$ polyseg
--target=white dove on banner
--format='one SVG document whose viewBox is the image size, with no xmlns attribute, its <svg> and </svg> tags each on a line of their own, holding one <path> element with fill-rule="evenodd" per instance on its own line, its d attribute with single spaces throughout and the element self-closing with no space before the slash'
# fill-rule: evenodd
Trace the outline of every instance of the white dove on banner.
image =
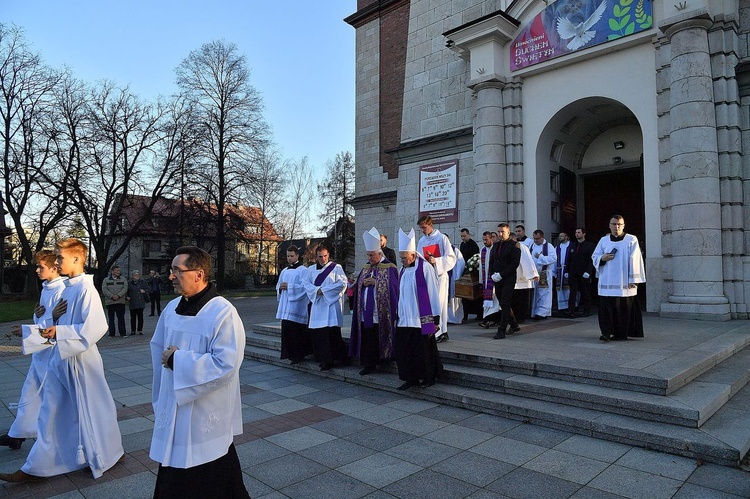
<svg viewBox="0 0 750 499">
<path fill-rule="evenodd" d="M 593 26 L 600 20 L 606 7 L 606 0 L 604 0 L 588 19 L 575 26 L 568 18 L 557 17 L 557 31 L 560 37 L 564 40 L 573 39 L 566 45 L 569 50 L 575 50 L 587 44 L 595 35 L 596 31 L 589 29 Z"/>
</svg>

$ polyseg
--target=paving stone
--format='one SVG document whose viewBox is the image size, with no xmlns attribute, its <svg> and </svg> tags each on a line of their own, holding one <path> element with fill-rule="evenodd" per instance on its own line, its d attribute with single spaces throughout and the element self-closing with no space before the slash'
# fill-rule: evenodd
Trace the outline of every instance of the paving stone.
<svg viewBox="0 0 750 499">
<path fill-rule="evenodd" d="M 156 482 L 156 476 L 150 472 L 142 472 L 136 474 L 105 482 L 81 489 L 80 492 L 84 497 L 89 498 L 117 497 L 138 498 L 148 498 L 153 497 L 154 489 Z"/>
<path fill-rule="evenodd" d="M 291 453 L 281 457 L 260 463 L 245 469 L 245 472 L 276 490 L 280 489 L 320 474 L 326 472 L 327 468 L 320 464 L 296 454 Z"/>
<path fill-rule="evenodd" d="M 383 451 L 385 453 L 423 467 L 428 467 L 449 458 L 460 452 L 455 447 L 424 439 L 417 438 Z"/>
<path fill-rule="evenodd" d="M 603 462 L 613 463 L 622 456 L 629 451 L 633 447 L 626 445 L 597 439 L 582 435 L 574 435 L 555 446 L 554 449 L 578 455 L 592 458 Z"/>
<path fill-rule="evenodd" d="M 347 397 L 327 391 L 321 391 L 316 389 L 316 390 L 310 393 L 294 397 L 295 399 L 309 404 L 316 405 L 321 405 L 330 402 L 338 401 Z"/>
<path fill-rule="evenodd" d="M 438 463 L 430 467 L 433 471 L 450 476 L 455 478 L 480 487 L 485 486 L 514 470 L 516 466 L 468 451 L 464 451 Z"/>
<path fill-rule="evenodd" d="M 371 449 L 343 439 L 336 439 L 331 441 L 302 450 L 299 454 L 309 459 L 313 460 L 330 468 L 337 468 L 371 455 L 377 452 Z"/>
<path fill-rule="evenodd" d="M 426 417 L 416 414 L 412 414 L 412 415 L 388 422 L 384 426 L 417 436 L 422 436 L 449 425 L 449 423 L 442 421 Z"/>
<path fill-rule="evenodd" d="M 242 396 L 241 399 L 242 404 L 256 407 L 263 404 L 277 401 L 286 399 L 282 396 L 268 391 L 262 391 Z"/>
<path fill-rule="evenodd" d="M 247 424 L 267 418 L 273 416 L 272 414 L 266 411 L 257 408 L 257 407 L 250 406 L 248 407 L 243 407 L 242 410 L 243 423 Z"/>
<path fill-rule="evenodd" d="M 264 439 L 260 439 L 235 446 L 241 465 L 243 469 L 289 454 L 288 450 Z"/>
<path fill-rule="evenodd" d="M 536 445 L 518 441 L 500 436 L 496 436 L 477 445 L 472 447 L 471 451 L 481 455 L 520 466 L 548 450 Z"/>
<path fill-rule="evenodd" d="M 315 429 L 307 427 L 303 427 L 267 437 L 266 440 L 294 452 L 309 448 L 335 439 L 336 437 Z"/>
<path fill-rule="evenodd" d="M 271 390 L 274 393 L 281 395 L 285 397 L 296 397 L 307 394 L 319 391 L 319 390 L 306 385 L 300 384 L 295 384 L 288 386 Z"/>
<path fill-rule="evenodd" d="M 315 476 L 280 490 L 285 495 L 292 498 L 318 499 L 345 498 L 343 497 L 354 499 L 362 497 L 374 491 L 374 488 L 358 480 L 343 474 L 336 471 L 329 471 L 323 474 Z"/>
<path fill-rule="evenodd" d="M 555 450 L 548 450 L 523 465 L 523 467 L 542 473 L 551 475 L 568 481 L 585 485 L 610 465 L 604 462 Z"/>
<path fill-rule="evenodd" d="M 350 414 L 368 409 L 378 407 L 378 405 L 363 401 L 349 396 L 350 397 L 319 405 L 321 407 L 344 414 Z"/>
<path fill-rule="evenodd" d="M 700 486 L 693 484 L 685 483 L 673 497 L 672 499 L 736 499 L 745 498 L 748 496 L 741 496 L 724 492 L 718 490 Z"/>
<path fill-rule="evenodd" d="M 338 471 L 363 482 L 376 488 L 382 488 L 388 485 L 404 478 L 421 470 L 421 467 L 382 453 L 378 453 L 338 468 Z"/>
<path fill-rule="evenodd" d="M 465 450 L 475 446 L 491 438 L 492 434 L 456 425 L 450 425 L 424 435 L 424 438 L 429 439 Z"/>
<path fill-rule="evenodd" d="M 404 498 L 428 497 L 431 499 L 453 499 L 466 497 L 476 491 L 477 487 L 473 486 L 461 481 L 448 476 L 442 475 L 430 470 L 423 470 L 392 484 L 384 488 L 385 491 L 392 494 L 397 497 Z"/>
<path fill-rule="evenodd" d="M 439 406 L 436 403 L 418 399 L 400 397 L 400 398 L 386 404 L 389 407 L 410 413 L 419 413 L 429 409 L 432 409 Z"/>
<path fill-rule="evenodd" d="M 137 432 L 122 436 L 123 449 L 127 453 L 139 450 L 148 450 L 150 447 L 153 430 L 153 425 L 151 429 L 143 431 Z"/>
<path fill-rule="evenodd" d="M 530 424 L 522 424 L 508 430 L 502 435 L 505 437 L 549 448 L 553 447 L 574 435 L 573 433 Z"/>
<path fill-rule="evenodd" d="M 468 496 L 468 499 L 511 499 L 510 497 L 505 495 L 484 489 L 480 489 Z"/>
<path fill-rule="evenodd" d="M 697 462 L 693 459 L 672 455 L 635 447 L 630 450 L 626 454 L 616 461 L 617 465 L 646 472 L 652 474 L 658 475 L 682 481 L 686 480 L 698 466 Z"/>
<path fill-rule="evenodd" d="M 456 423 L 477 415 L 476 412 L 461 408 L 443 405 L 437 405 L 433 407 L 422 411 L 418 413 L 421 417 L 422 416 L 450 423 Z"/>
<path fill-rule="evenodd" d="M 372 423 L 381 425 L 393 421 L 398 420 L 410 414 L 406 412 L 386 406 L 378 406 L 360 411 L 350 413 L 351 416 L 356 418 L 363 419 Z"/>
<path fill-rule="evenodd" d="M 720 491 L 745 497 L 750 497 L 750 473 L 741 469 L 737 469 L 720 466 L 712 464 L 704 464 L 696 469 L 687 481 L 693 484 Z"/>
<path fill-rule="evenodd" d="M 355 396 L 357 399 L 378 405 L 384 405 L 401 400 L 413 400 L 402 395 L 387 391 L 371 390 L 369 391 L 371 392 Z M 404 410 L 399 407 L 395 407 L 402 410 Z"/>
<path fill-rule="evenodd" d="M 374 426 L 365 430 L 356 433 L 350 434 L 344 437 L 348 440 L 378 451 L 382 451 L 401 444 L 414 438 L 412 435 L 382 426 Z"/>
<path fill-rule="evenodd" d="M 337 437 L 341 437 L 366 430 L 375 427 L 376 425 L 363 420 L 346 415 L 341 416 L 309 425 L 311 427 L 335 436 Z"/>
<path fill-rule="evenodd" d="M 571 499 L 613 499 L 622 498 L 623 496 L 599 490 L 588 486 L 584 486 L 571 496 Z"/>
<path fill-rule="evenodd" d="M 312 405 L 292 399 L 283 399 L 258 405 L 257 404 L 256 408 L 267 412 L 276 415 L 286 414 L 292 412 L 304 409 L 311 407 Z"/>
<path fill-rule="evenodd" d="M 275 492 L 272 488 L 255 478 L 251 476 L 247 473 L 243 473 L 243 482 L 247 491 L 251 497 L 255 497 L 264 496 Z"/>
<path fill-rule="evenodd" d="M 487 486 L 487 489 L 518 499 L 547 499 L 568 498 L 582 486 L 578 484 L 523 468 L 518 468 Z"/>
<path fill-rule="evenodd" d="M 650 499 L 671 498 L 683 483 L 679 481 L 616 465 L 611 465 L 587 485 L 591 487 L 616 494 L 620 494 L 632 499 Z"/>
<path fill-rule="evenodd" d="M 476 414 L 475 416 L 464 419 L 456 423 L 457 425 L 497 435 L 501 434 L 509 430 L 522 424 L 521 422 L 498 416 L 486 414 Z"/>
</svg>

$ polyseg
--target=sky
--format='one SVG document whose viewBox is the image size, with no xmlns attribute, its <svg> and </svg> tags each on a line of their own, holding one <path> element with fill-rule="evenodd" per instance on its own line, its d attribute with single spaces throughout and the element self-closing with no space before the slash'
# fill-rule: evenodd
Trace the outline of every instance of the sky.
<svg viewBox="0 0 750 499">
<path fill-rule="evenodd" d="M 245 55 L 251 72 L 251 83 L 263 97 L 266 121 L 271 125 L 274 140 L 285 159 L 299 160 L 306 155 L 316 174 L 324 171 L 325 163 L 342 150 L 354 153 L 355 53 L 355 30 L 342 19 L 356 11 L 355 0 L 178 0 L 0 0 L 0 23 L 24 27 L 26 40 L 48 65 L 56 67 L 68 66 L 76 77 L 91 83 L 108 78 L 121 86 L 129 85 L 132 92 L 147 100 L 155 100 L 158 95 L 168 96 L 176 91 L 174 70 L 190 52 L 213 40 L 222 40 L 236 44 L 240 53 Z"/>
</svg>

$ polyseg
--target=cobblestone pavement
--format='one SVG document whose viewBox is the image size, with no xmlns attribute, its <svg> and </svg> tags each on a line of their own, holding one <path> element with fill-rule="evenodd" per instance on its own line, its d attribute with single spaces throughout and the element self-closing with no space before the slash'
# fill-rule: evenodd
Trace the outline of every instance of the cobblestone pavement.
<svg viewBox="0 0 750 499">
<path fill-rule="evenodd" d="M 386 498 L 390 497 L 459 498 L 613 498 L 750 498 L 750 475 L 744 471 L 678 457 L 416 399 L 403 395 L 364 387 L 246 359 L 241 369 L 244 433 L 235 440 L 249 493 L 255 498 Z M 152 495 L 157 465 L 147 457 L 153 423 L 151 403 L 151 369 L 148 342 L 150 334 L 141 337 L 105 338 L 100 343 L 107 379 L 119 409 L 118 416 L 126 454 L 125 459 L 95 481 L 87 470 L 68 474 L 33 484 L 2 484 L 0 497 L 117 498 L 144 498 Z M 14 416 L 8 405 L 17 401 L 29 361 L 19 354 L 0 357 L 0 401 L 0 432 L 9 426 Z M 234 300 L 247 326 L 273 319 L 273 298 Z M 18 452 L 0 447 L 0 471 L 14 471 L 21 466 L 33 442 L 27 441 Z M 145 331 L 152 331 L 156 318 L 147 318 Z M 0 324 L 0 331 L 5 332 L 7 324 Z"/>
</svg>

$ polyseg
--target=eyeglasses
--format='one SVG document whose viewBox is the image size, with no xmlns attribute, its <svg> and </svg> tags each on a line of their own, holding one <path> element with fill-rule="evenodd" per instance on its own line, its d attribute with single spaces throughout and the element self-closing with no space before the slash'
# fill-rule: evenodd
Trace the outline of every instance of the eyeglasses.
<svg viewBox="0 0 750 499">
<path fill-rule="evenodd" d="M 183 273 L 193 271 L 199 271 L 203 269 L 180 269 L 175 267 L 171 267 L 169 270 L 171 276 L 172 275 L 181 276 Z"/>
</svg>

